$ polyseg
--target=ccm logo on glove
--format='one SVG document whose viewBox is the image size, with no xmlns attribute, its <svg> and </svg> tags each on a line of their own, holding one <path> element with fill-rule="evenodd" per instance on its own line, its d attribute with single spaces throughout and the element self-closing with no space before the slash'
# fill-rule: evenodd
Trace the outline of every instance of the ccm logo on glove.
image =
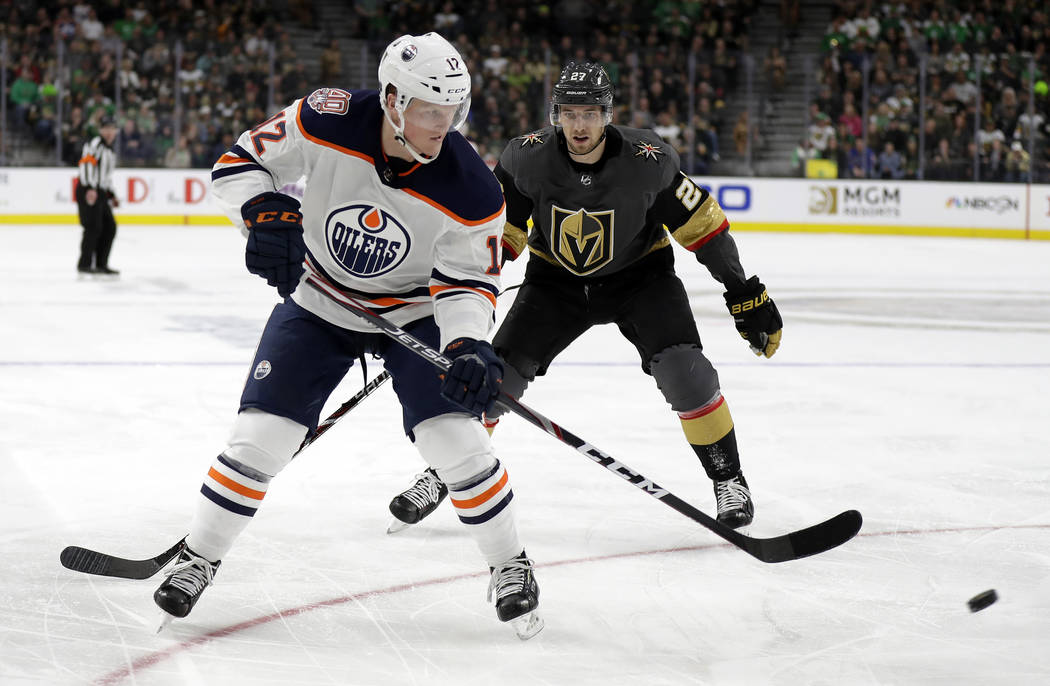
<svg viewBox="0 0 1050 686">
<path fill-rule="evenodd" d="M 264 192 L 247 201 L 241 208 L 242 217 L 249 232 L 245 256 L 246 267 L 252 273 L 263 277 L 269 285 L 275 286 L 282 297 L 286 297 L 294 291 L 304 270 L 303 262 L 306 252 L 303 236 L 302 217 L 297 199 L 275 192 Z"/>
</svg>

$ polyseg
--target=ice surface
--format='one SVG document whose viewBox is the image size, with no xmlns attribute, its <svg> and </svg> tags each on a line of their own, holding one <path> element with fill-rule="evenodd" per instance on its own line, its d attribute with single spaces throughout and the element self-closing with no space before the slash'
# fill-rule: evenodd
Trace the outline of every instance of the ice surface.
<svg viewBox="0 0 1050 686">
<path fill-rule="evenodd" d="M 773 360 L 757 360 L 733 330 L 716 283 L 686 254 L 677 260 L 735 420 L 743 463 L 758 504 L 753 535 L 767 536 L 802 527 L 854 507 L 866 516 L 859 538 L 816 558 L 775 565 L 761 564 L 517 418 L 503 420 L 494 441 L 513 478 L 520 530 L 538 569 L 546 629 L 522 643 L 485 602 L 486 574 L 476 550 L 447 505 L 417 528 L 388 537 L 386 504 L 422 466 L 402 433 L 396 399 L 386 385 L 286 468 L 191 617 L 155 635 L 154 580 L 138 582 L 78 575 L 59 566 L 58 551 L 71 543 L 131 557 L 151 557 L 185 534 L 204 472 L 226 437 L 253 348 L 276 293 L 243 269 L 242 240 L 234 229 L 212 227 L 121 227 L 111 263 L 123 271 L 120 282 L 76 281 L 76 227 L 4 226 L 0 308 L 0 684 L 512 685 L 1032 685 L 1050 681 L 1050 242 L 737 233 L 745 267 L 765 282 L 787 321 L 782 345 Z M 579 339 L 528 393 L 525 402 L 707 512 L 714 511 L 711 490 L 674 417 L 615 327 L 601 327 Z M 966 599 L 988 588 L 998 589 L 999 603 L 970 614 Z M 332 397 L 329 411 L 354 393 L 362 382 L 356 367 Z M 504 285 L 520 281 L 521 266 L 508 268 Z"/>
</svg>

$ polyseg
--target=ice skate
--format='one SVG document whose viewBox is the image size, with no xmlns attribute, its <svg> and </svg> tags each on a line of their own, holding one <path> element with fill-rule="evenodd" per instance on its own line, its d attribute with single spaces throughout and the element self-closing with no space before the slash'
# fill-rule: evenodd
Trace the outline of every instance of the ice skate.
<svg viewBox="0 0 1050 686">
<path fill-rule="evenodd" d="M 428 469 L 421 474 L 416 475 L 414 484 L 390 502 L 389 509 L 394 518 L 388 527 L 387 533 L 395 533 L 417 523 L 432 513 L 448 494 L 447 486 L 440 480 L 433 469 Z"/>
<path fill-rule="evenodd" d="M 492 569 L 487 599 L 492 602 L 494 595 L 498 619 L 504 622 L 510 622 L 520 639 L 527 640 L 536 635 L 544 626 L 544 622 L 537 612 L 539 591 L 533 572 L 534 562 L 524 552 Z"/>
<path fill-rule="evenodd" d="M 94 273 L 98 279 L 105 280 L 119 280 L 120 276 L 120 271 L 108 267 L 100 267 L 96 268 Z"/>
<path fill-rule="evenodd" d="M 184 547 L 168 576 L 154 594 L 154 601 L 162 611 L 162 621 L 158 633 L 173 619 L 186 617 L 194 607 L 206 587 L 210 585 L 222 561 L 211 562 L 193 552 L 190 548 Z"/>
<path fill-rule="evenodd" d="M 714 490 L 717 507 L 717 521 L 729 527 L 734 529 L 750 525 L 753 519 L 754 509 L 752 498 L 746 481 L 741 471 L 726 481 L 714 481 Z"/>
</svg>

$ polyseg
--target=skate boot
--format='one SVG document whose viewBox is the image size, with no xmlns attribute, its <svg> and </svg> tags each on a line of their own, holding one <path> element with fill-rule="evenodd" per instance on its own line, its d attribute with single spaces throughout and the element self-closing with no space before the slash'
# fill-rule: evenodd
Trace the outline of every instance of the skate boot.
<svg viewBox="0 0 1050 686">
<path fill-rule="evenodd" d="M 490 568 L 491 575 L 487 598 L 491 603 L 494 595 L 498 619 L 504 622 L 511 622 L 519 638 L 526 640 L 533 637 L 543 628 L 544 622 L 537 612 L 539 591 L 538 585 L 533 574 L 533 561 L 527 557 L 524 549 L 518 556 L 509 560 L 494 568 Z"/>
<path fill-rule="evenodd" d="M 751 524 L 754 513 L 754 506 L 748 486 L 742 472 L 739 472 L 728 480 L 714 482 L 714 492 L 716 497 L 717 511 L 717 521 L 733 529 L 739 528 Z"/>
<path fill-rule="evenodd" d="M 431 467 L 421 474 L 416 475 L 414 484 L 390 502 L 389 509 L 395 518 L 388 527 L 387 533 L 395 533 L 417 523 L 432 513 L 448 494 L 448 488 L 439 478 Z"/>
<path fill-rule="evenodd" d="M 184 618 L 190 613 L 206 587 L 210 585 L 221 561 L 211 562 L 200 556 L 184 545 L 174 566 L 167 577 L 154 594 L 154 601 L 164 613 L 161 625 L 158 631 L 174 618 Z"/>
</svg>

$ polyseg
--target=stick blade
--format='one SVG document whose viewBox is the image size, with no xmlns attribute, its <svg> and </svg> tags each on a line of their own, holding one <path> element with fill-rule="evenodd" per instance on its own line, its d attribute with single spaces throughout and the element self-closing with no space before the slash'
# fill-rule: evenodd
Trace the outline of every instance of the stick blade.
<svg viewBox="0 0 1050 686">
<path fill-rule="evenodd" d="M 183 542 L 182 539 L 169 549 L 153 558 L 145 560 L 132 560 L 118 557 L 76 546 L 67 546 L 60 554 L 60 562 L 66 568 L 77 572 L 95 575 L 140 580 L 152 577 L 180 552 Z"/>
<path fill-rule="evenodd" d="M 750 553 L 764 562 L 775 563 L 793 560 L 820 554 L 846 543 L 858 533 L 863 523 L 861 512 L 854 510 L 848 510 L 818 524 L 781 536 L 765 539 L 752 539 L 747 546 Z"/>
</svg>

